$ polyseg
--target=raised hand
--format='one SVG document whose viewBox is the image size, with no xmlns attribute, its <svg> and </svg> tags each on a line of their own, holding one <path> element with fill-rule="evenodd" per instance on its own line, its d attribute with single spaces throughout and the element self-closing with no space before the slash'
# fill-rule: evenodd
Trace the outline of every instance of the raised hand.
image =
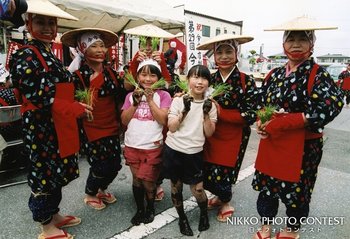
<svg viewBox="0 0 350 239">
<path fill-rule="evenodd" d="M 204 99 L 203 108 L 203 113 L 205 114 L 209 114 L 210 111 L 212 107 L 212 103 L 211 99 L 206 99 L 205 101 Z"/>
<path fill-rule="evenodd" d="M 190 111 L 191 105 L 192 100 L 193 102 L 193 97 L 191 96 L 186 94 L 186 95 L 183 96 L 183 102 L 184 106 L 183 113 L 186 113 Z"/>
<path fill-rule="evenodd" d="M 135 89 L 132 95 L 133 101 L 133 106 L 138 106 L 141 101 L 143 95 L 143 91 L 139 90 L 140 89 Z"/>
</svg>

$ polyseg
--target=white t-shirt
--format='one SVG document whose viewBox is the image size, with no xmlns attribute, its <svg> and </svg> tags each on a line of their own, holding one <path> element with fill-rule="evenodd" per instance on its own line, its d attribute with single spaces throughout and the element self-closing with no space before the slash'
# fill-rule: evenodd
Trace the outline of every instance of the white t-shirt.
<svg viewBox="0 0 350 239">
<path fill-rule="evenodd" d="M 204 100 L 197 101 L 191 102 L 191 106 L 190 110 L 184 119 L 181 123 L 178 129 L 173 133 L 168 131 L 166 140 L 166 144 L 171 148 L 177 151 L 188 154 L 194 154 L 199 152 L 203 150 L 203 146 L 205 142 L 205 138 L 203 124 L 204 120 L 203 107 Z M 174 98 L 170 108 L 168 116 L 169 120 L 174 117 L 176 117 L 182 112 L 184 108 L 183 101 L 183 96 Z M 217 120 L 217 110 L 214 104 L 212 104 L 212 107 L 209 113 L 210 120 L 216 122 Z"/>
<path fill-rule="evenodd" d="M 154 118 L 152 114 L 149 106 L 144 95 L 127 127 L 124 140 L 125 145 L 131 147 L 141 149 L 152 149 L 160 147 L 163 143 L 163 126 L 157 122 Z M 160 108 L 169 108 L 171 103 L 171 97 L 169 93 L 165 91 L 161 90 L 157 90 L 153 95 L 153 99 L 156 105 Z M 133 104 L 132 92 L 126 96 L 124 104 L 121 110 L 126 110 Z"/>
</svg>

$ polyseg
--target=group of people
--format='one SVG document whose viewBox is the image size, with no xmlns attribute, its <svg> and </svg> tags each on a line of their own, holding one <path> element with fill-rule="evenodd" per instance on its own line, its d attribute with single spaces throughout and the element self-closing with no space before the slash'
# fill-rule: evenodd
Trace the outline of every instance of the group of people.
<svg viewBox="0 0 350 239">
<path fill-rule="evenodd" d="M 163 78 L 169 77 L 162 52 L 156 51 L 139 51 L 129 67 L 135 82 L 122 80 L 116 71 L 104 62 L 107 49 L 118 41 L 116 34 L 107 30 L 94 28 L 85 28 L 68 31 L 61 38 L 62 43 L 77 50 L 78 54 L 68 70 L 52 52 L 50 45 L 57 35 L 57 18 L 73 19 L 73 17 L 60 9 L 43 13 L 33 7 L 25 14 L 27 28 L 32 38 L 13 54 L 10 63 L 10 72 L 14 87 L 21 93 L 23 134 L 24 143 L 29 152 L 29 165 L 28 181 L 31 191 L 29 206 L 34 220 L 43 226 L 39 239 L 59 238 L 70 239 L 74 237 L 61 228 L 81 224 L 79 216 L 61 215 L 59 205 L 62 198 L 62 188 L 79 176 L 78 152 L 84 153 L 91 167 L 86 182 L 84 204 L 99 211 L 118 200 L 108 189 L 122 167 L 121 153 L 132 174 L 132 191 L 136 205 L 136 214 L 130 219 L 133 225 L 153 222 L 155 215 L 155 203 L 159 178 L 163 177 L 170 180 L 172 202 L 179 216 L 179 229 L 182 234 L 192 236 L 193 232 L 184 210 L 183 199 L 183 184 L 188 184 L 200 208 L 198 231 L 209 230 L 208 209 L 218 208 L 217 221 L 224 222 L 234 214 L 234 208 L 230 205 L 233 195 L 232 186 L 237 180 L 251 132 L 250 126 L 256 123 L 258 133 L 261 137 L 252 187 L 259 192 L 257 210 L 262 219 L 260 231 L 253 235 L 254 239 L 272 238 L 270 222 L 277 214 L 280 199 L 286 206 L 286 215 L 297 219 L 295 224 L 285 226 L 289 229 L 279 233 L 274 238 L 299 238 L 298 231 L 303 219 L 308 216 L 311 197 L 322 155 L 323 140 L 322 136 L 323 128 L 339 114 L 343 106 L 343 94 L 335 84 L 328 73 L 314 62 L 312 56 L 315 39 L 315 24 L 310 27 L 306 24 L 296 30 L 285 27 L 272 30 L 283 30 L 283 49 L 289 60 L 285 66 L 272 70 L 263 83 L 262 88 L 257 88 L 253 78 L 241 72 L 238 68 L 239 45 L 251 41 L 253 37 L 227 34 L 217 36 L 198 46 L 198 50 L 213 50 L 218 71 L 212 75 L 206 66 L 196 65 L 189 69 L 187 76 L 187 91 L 172 98 L 166 89 L 159 84 Z M 271 105 L 276 111 L 267 122 L 256 116 L 258 111 L 263 111 Z M 211 95 L 215 86 L 225 84 L 225 89 L 220 95 Z M 121 128 L 126 128 L 124 139 L 125 149 L 121 149 L 119 136 Z M 209 191 L 216 196 L 208 201 L 205 190 Z M 56 7 L 49 2 L 44 2 L 51 5 L 47 9 Z"/>
</svg>

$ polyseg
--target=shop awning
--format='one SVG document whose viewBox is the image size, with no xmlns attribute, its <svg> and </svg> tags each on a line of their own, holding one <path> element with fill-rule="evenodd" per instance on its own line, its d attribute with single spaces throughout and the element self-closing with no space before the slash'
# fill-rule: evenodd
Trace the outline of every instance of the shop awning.
<svg viewBox="0 0 350 239">
<path fill-rule="evenodd" d="M 49 0 L 53 3 L 65 11 L 80 19 L 79 21 L 59 20 L 59 25 L 61 29 L 65 30 L 83 27 L 95 27 L 107 29 L 117 33 L 121 33 L 124 30 L 148 23 L 156 25 L 165 30 L 176 33 L 184 27 L 184 13 L 183 8 L 173 8 L 166 3 L 160 0 L 155 1 L 153 0 L 73 0 Z"/>
</svg>

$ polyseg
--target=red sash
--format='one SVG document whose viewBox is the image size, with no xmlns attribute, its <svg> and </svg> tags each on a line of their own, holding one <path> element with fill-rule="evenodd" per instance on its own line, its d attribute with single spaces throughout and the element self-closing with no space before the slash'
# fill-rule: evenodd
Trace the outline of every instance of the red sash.
<svg viewBox="0 0 350 239">
<path fill-rule="evenodd" d="M 79 140 L 79 133 L 78 128 L 77 121 L 74 115 L 68 112 L 65 113 L 62 109 L 62 104 L 60 107 L 61 102 L 55 100 L 52 107 L 52 116 L 54 123 L 58 141 L 59 150 L 61 158 L 63 158 L 76 153 L 79 152 L 80 143 Z M 56 90 L 55 99 L 63 100 L 70 103 L 74 103 L 74 87 L 73 83 L 57 83 L 56 86 Z"/>
<path fill-rule="evenodd" d="M 215 131 L 212 137 L 207 138 L 204 147 L 204 157 L 207 162 L 230 167 L 234 167 L 236 163 L 238 156 L 240 148 L 243 130 L 242 129 L 243 124 L 235 124 L 231 122 L 227 122 L 220 120 L 218 120 Z M 238 110 L 229 110 L 231 111 L 238 112 Z"/>
<path fill-rule="evenodd" d="M 89 141 L 90 142 L 94 141 L 101 138 L 118 134 L 118 124 L 117 119 L 116 106 L 115 101 L 113 96 L 103 97 L 98 97 L 97 93 L 102 86 L 104 82 L 103 74 L 101 72 L 97 77 L 92 80 L 90 84 L 90 89 L 94 89 L 95 99 L 93 103 L 93 108 L 94 108 L 92 112 L 93 116 L 93 120 L 91 121 L 83 120 L 83 126 Z"/>
<path fill-rule="evenodd" d="M 350 77 L 347 77 L 343 79 L 342 88 L 344 90 L 350 90 Z"/>
</svg>

